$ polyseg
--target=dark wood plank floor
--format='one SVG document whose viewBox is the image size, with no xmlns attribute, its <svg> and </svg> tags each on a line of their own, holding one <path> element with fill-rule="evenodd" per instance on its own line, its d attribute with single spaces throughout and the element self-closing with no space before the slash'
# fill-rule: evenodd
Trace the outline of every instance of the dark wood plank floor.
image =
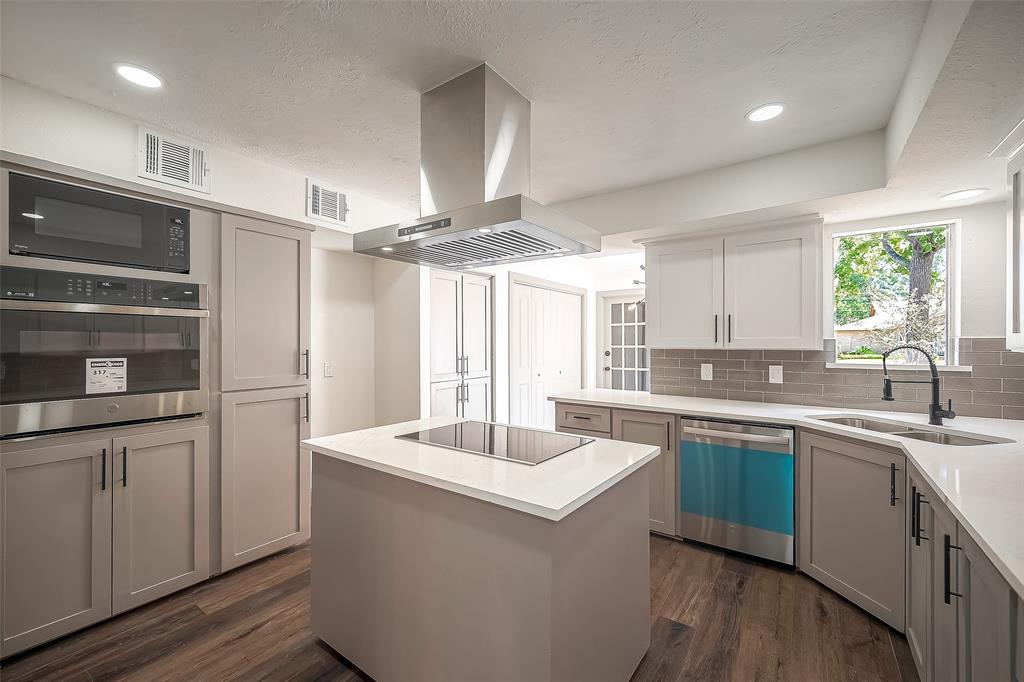
<svg viewBox="0 0 1024 682">
<path fill-rule="evenodd" d="M 688 680 L 897 681 L 917 680 L 905 638 L 799 573 L 694 545 L 652 536 L 652 645 L 633 680 Z M 309 628 L 309 548 L 301 547 L 235 571 L 60 640 L 4 661 L 0 675 L 5 682 L 25 680 L 366 680 L 312 635 Z"/>
</svg>

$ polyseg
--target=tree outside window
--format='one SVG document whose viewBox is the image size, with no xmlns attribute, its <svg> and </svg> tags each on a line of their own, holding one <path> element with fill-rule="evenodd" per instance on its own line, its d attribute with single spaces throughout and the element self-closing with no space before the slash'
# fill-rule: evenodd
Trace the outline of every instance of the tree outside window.
<svg viewBox="0 0 1024 682">
<path fill-rule="evenodd" d="M 948 340 L 947 321 L 947 247 L 949 224 L 842 235 L 834 238 L 834 300 L 837 359 L 843 362 L 878 362 L 883 351 L 900 344 L 916 344 L 926 349 L 941 363 L 946 361 Z M 901 351 L 890 357 L 890 362 L 917 364 L 926 362 L 924 357 L 913 351 Z"/>
</svg>

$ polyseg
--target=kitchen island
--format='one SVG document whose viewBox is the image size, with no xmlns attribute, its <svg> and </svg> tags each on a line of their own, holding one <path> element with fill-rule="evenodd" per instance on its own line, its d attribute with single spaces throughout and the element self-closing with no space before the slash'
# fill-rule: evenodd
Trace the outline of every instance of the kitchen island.
<svg viewBox="0 0 1024 682">
<path fill-rule="evenodd" d="M 443 416 L 303 441 L 313 452 L 312 535 L 312 625 L 315 635 L 376 680 L 628 680 L 650 645 L 648 465 L 660 455 L 659 447 L 594 439 L 534 465 L 501 457 L 481 455 L 396 437 L 464 422 Z M 516 434 L 531 440 L 549 432 L 530 431 Z"/>
</svg>

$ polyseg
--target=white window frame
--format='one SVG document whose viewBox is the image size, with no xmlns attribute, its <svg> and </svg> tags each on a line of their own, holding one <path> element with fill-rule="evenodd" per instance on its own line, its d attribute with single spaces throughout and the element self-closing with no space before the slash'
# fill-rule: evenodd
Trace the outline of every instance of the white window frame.
<svg viewBox="0 0 1024 682">
<path fill-rule="evenodd" d="M 960 255 L 962 220 L 957 218 L 909 224 L 895 224 L 863 229 L 843 229 L 843 223 L 825 226 L 825 238 L 828 246 L 823 249 L 824 259 L 823 295 L 825 330 L 825 337 L 835 341 L 834 296 L 835 238 L 844 236 L 908 230 L 943 224 L 947 225 L 947 272 L 946 349 L 945 364 L 938 364 L 939 369 L 955 371 L 969 371 L 972 367 L 959 364 L 959 341 L 961 330 L 961 259 Z M 881 361 L 873 363 L 839 361 L 837 348 L 835 361 L 827 363 L 827 368 L 881 367 Z M 917 370 L 927 369 L 927 365 L 889 363 L 889 369 Z"/>
<path fill-rule="evenodd" d="M 595 336 L 596 352 L 596 384 L 598 388 L 612 388 L 610 373 L 604 372 L 605 360 L 604 351 L 611 346 L 605 336 L 605 331 L 610 329 L 610 320 L 605 312 L 611 299 L 620 298 L 631 298 L 637 301 L 645 298 L 645 288 L 629 288 L 624 289 L 600 291 L 596 293 L 596 332 Z M 647 388 L 645 392 L 650 392 L 652 375 L 650 346 L 647 344 L 649 329 L 645 329 L 645 342 L 644 347 L 647 352 Z"/>
</svg>

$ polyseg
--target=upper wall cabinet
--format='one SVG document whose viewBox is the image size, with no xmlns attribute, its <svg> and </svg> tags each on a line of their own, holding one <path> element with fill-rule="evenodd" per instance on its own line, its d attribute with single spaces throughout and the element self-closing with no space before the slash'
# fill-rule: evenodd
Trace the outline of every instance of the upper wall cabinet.
<svg viewBox="0 0 1024 682">
<path fill-rule="evenodd" d="M 654 348 L 820 349 L 822 345 L 821 280 L 821 222 L 816 220 L 719 237 L 683 240 L 647 245 L 646 250 L 647 286 L 648 346 Z"/>
<path fill-rule="evenodd" d="M 308 381 L 310 366 L 310 262 L 311 232 L 304 230 L 224 213 L 222 220 L 222 391 L 228 391 L 301 385 Z"/>
<path fill-rule="evenodd" d="M 1022 231 L 1024 227 L 1024 149 L 1010 160 L 1008 167 L 1007 230 L 1007 320 L 1006 341 L 1008 350 L 1024 351 L 1024 235 Z"/>
</svg>

